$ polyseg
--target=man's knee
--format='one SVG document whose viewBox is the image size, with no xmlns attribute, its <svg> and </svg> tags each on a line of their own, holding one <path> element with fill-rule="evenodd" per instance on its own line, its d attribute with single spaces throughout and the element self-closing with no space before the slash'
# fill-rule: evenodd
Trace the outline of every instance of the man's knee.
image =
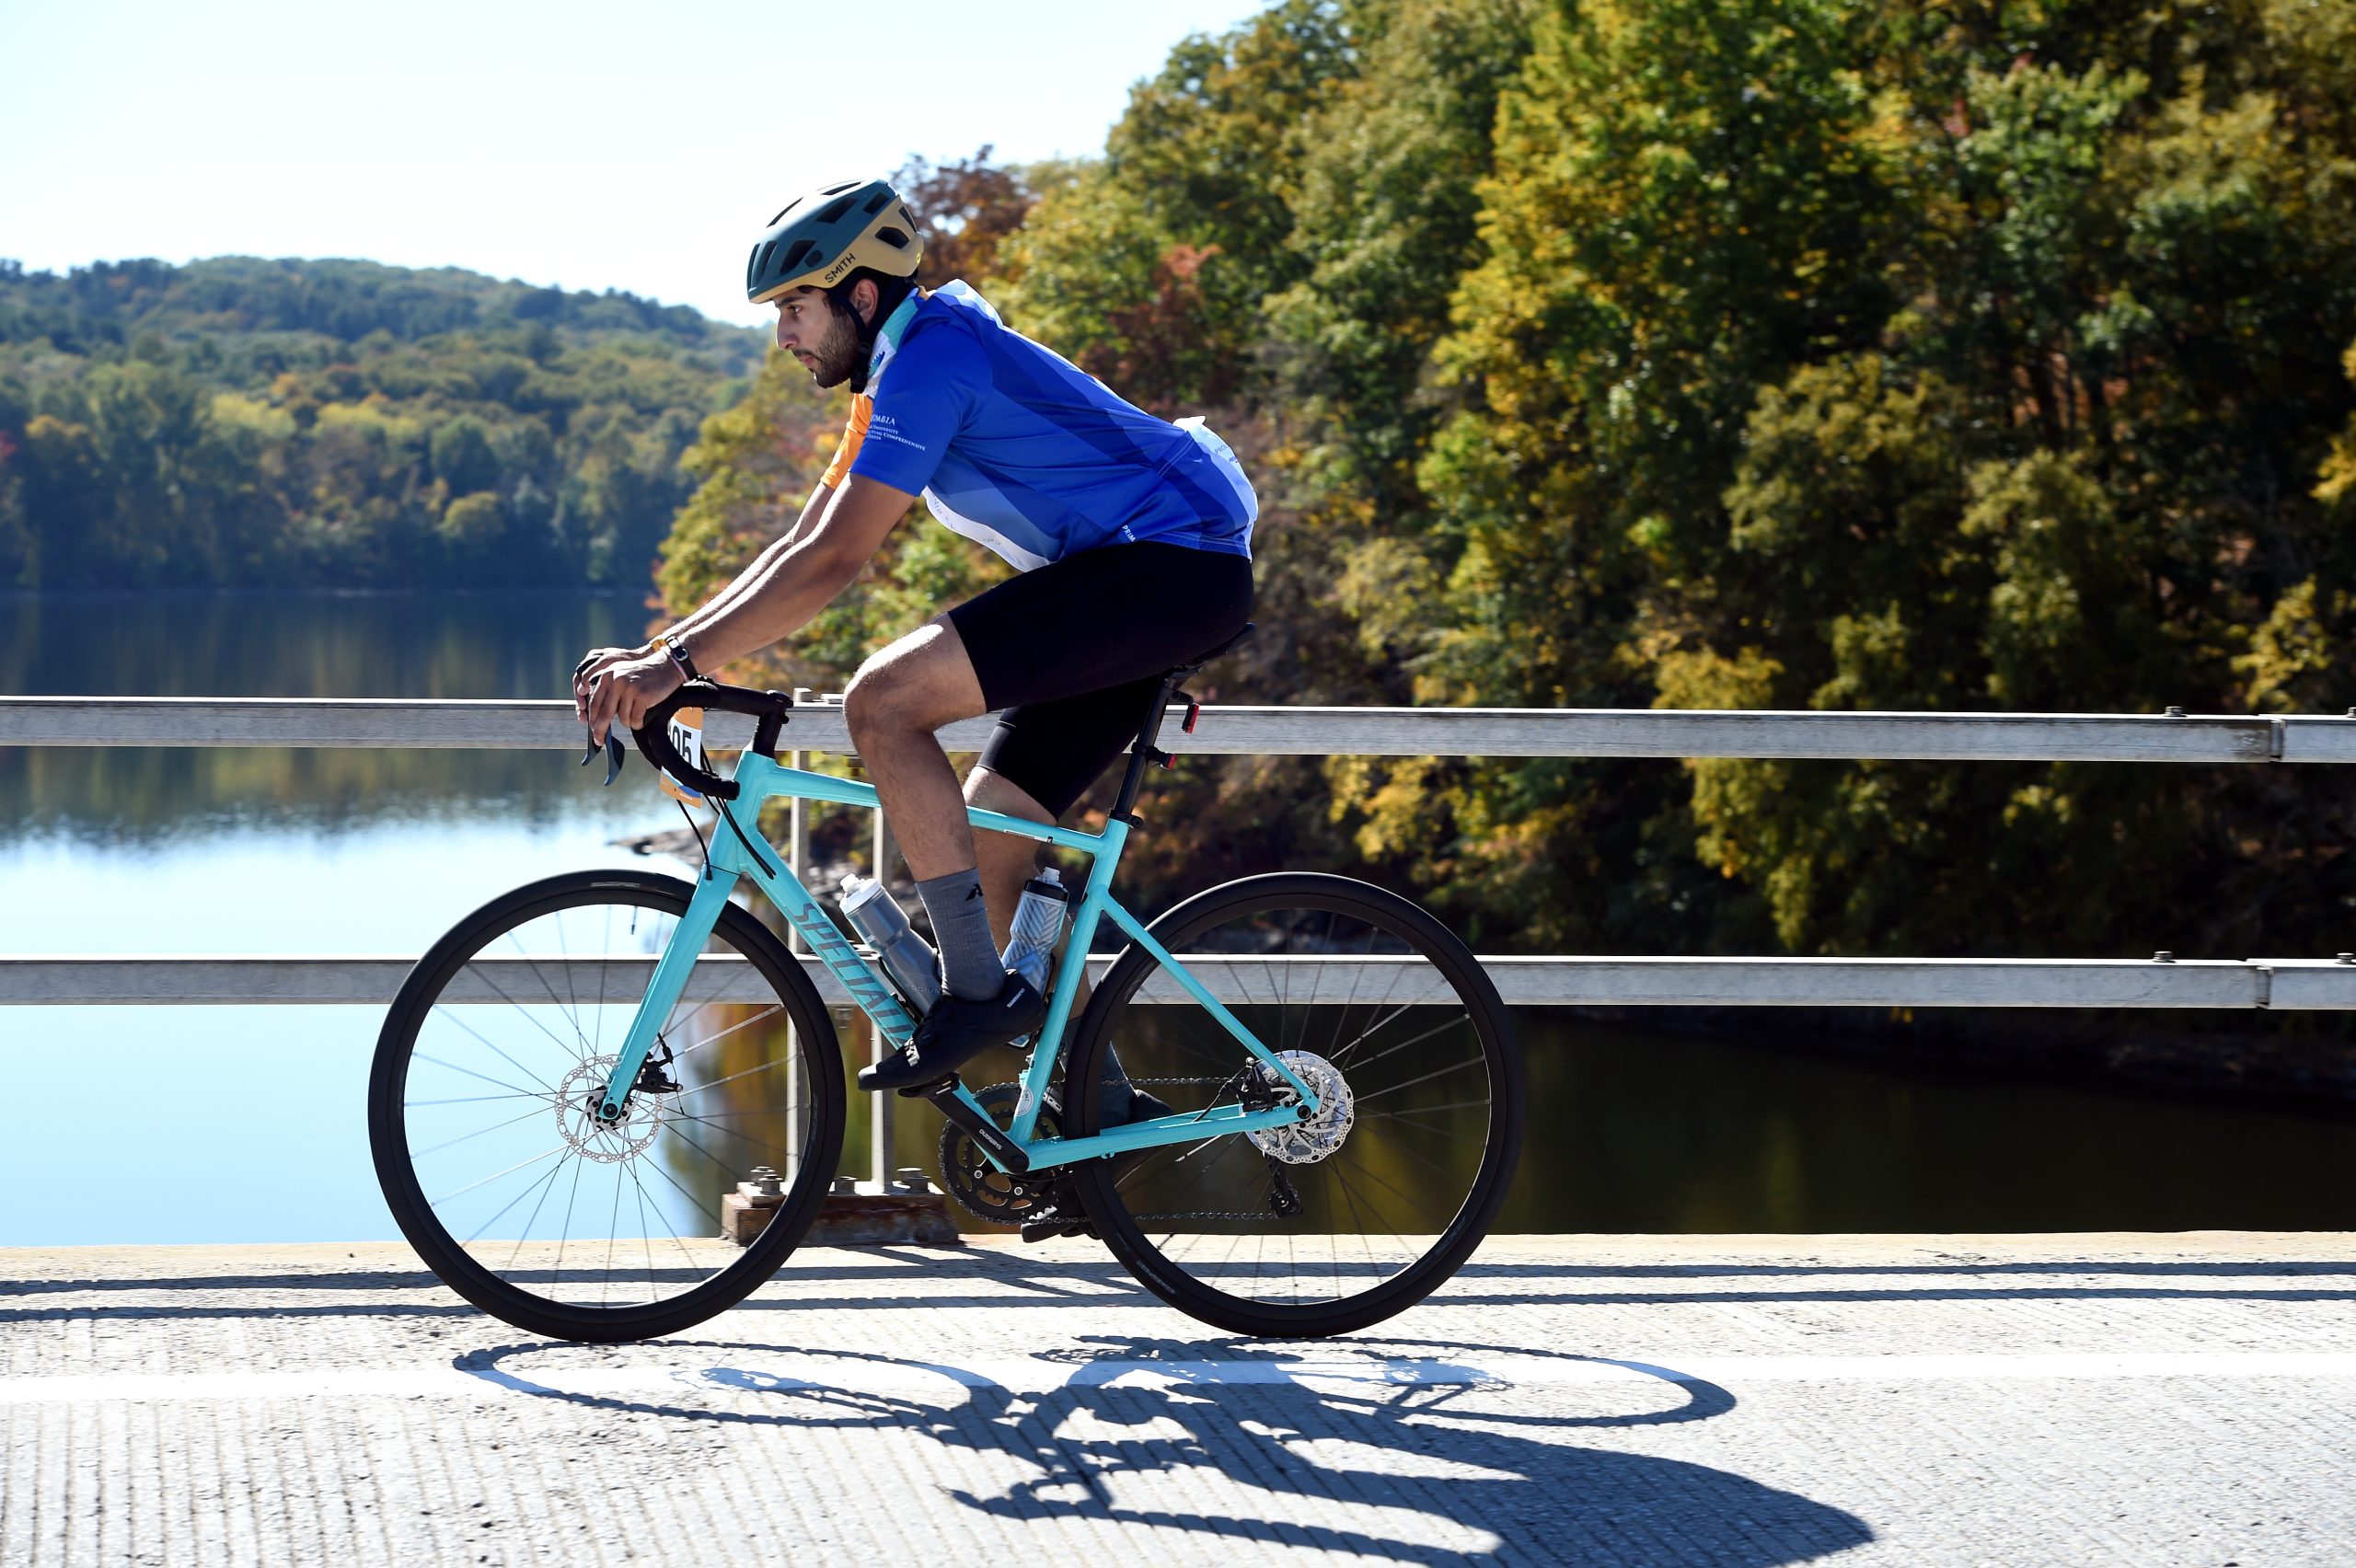
<svg viewBox="0 0 2356 1568">
<path fill-rule="evenodd" d="M 847 687 L 844 698 L 845 722 L 854 737 L 883 735 L 899 730 L 930 731 L 981 711 L 972 673 L 960 644 L 936 622 L 877 651 L 864 663 Z"/>
<path fill-rule="evenodd" d="M 889 648 L 870 658 L 855 674 L 844 692 L 844 721 L 854 739 L 877 734 L 892 724 L 905 706 L 904 681 L 895 672 Z"/>
</svg>

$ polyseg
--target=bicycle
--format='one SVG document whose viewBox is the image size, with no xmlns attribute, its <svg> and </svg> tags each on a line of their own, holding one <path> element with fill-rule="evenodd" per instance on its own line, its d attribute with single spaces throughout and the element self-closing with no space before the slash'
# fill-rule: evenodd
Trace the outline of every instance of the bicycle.
<svg viewBox="0 0 2356 1568">
<path fill-rule="evenodd" d="M 608 1343 L 676 1332 L 735 1305 L 768 1278 L 807 1230 L 837 1170 L 849 1106 L 830 1014 L 801 961 L 733 894 L 746 884 L 767 897 L 894 1048 L 914 1030 L 913 1009 L 756 831 L 762 803 L 781 797 L 875 808 L 873 786 L 780 765 L 775 753 L 792 698 L 704 681 L 683 686 L 631 733 L 641 755 L 717 812 L 698 880 L 606 869 L 549 878 L 494 899 L 456 925 L 416 963 L 386 1016 L 371 1073 L 368 1124 L 379 1183 L 403 1233 L 441 1279 L 475 1306 L 528 1332 Z M 946 1117 L 943 1185 L 976 1214 L 1016 1221 L 1057 1193 L 1151 1293 L 1207 1324 L 1245 1335 L 1312 1337 L 1363 1329 L 1422 1299 L 1472 1253 L 1504 1200 L 1521 1139 L 1522 1067 L 1508 1016 L 1473 955 L 1429 913 L 1391 891 L 1337 876 L 1292 872 L 1247 877 L 1189 898 L 1146 924 L 1110 896 L 1146 766 L 1173 761 L 1157 744 L 1170 707 L 1183 699 L 1191 734 L 1201 709 L 1181 683 L 1250 632 L 1166 674 L 1140 723 L 1115 805 L 1097 833 L 969 809 L 975 828 L 1020 835 L 1090 860 L 1046 1015 L 1019 1082 L 973 1090 L 958 1080 L 921 1091 Z M 667 721 L 689 704 L 754 717 L 756 735 L 726 778 L 680 754 Z M 768 1191 L 775 1216 L 748 1245 L 718 1239 L 722 1197 Z M 1108 1125 L 1124 1074 L 1170 1113 Z M 1127 939 L 1108 964 L 1085 947 L 1101 918 Z M 1073 1023 L 1081 977 L 1101 972 Z"/>
</svg>

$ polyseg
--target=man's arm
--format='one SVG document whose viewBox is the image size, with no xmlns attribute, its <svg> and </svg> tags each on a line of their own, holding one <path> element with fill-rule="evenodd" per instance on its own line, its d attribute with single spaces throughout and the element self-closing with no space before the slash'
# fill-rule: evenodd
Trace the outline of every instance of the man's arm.
<svg viewBox="0 0 2356 1568">
<path fill-rule="evenodd" d="M 715 611 L 733 603 L 799 537 L 814 527 L 835 487 L 822 482 L 814 490 L 793 524 L 701 607 L 682 619 L 672 628 L 675 635 L 686 636 Z M 573 686 L 577 717 L 587 719 L 590 688 L 603 672 L 623 663 L 646 659 L 659 651 L 650 640 L 634 647 L 607 647 L 592 650 L 576 670 Z M 699 663 L 699 668 L 711 674 L 718 667 Z"/>
<path fill-rule="evenodd" d="M 690 654 L 700 670 L 711 670 L 790 635 L 812 620 L 856 577 L 916 498 L 910 492 L 854 474 L 830 494 L 814 496 L 812 506 L 822 508 L 814 525 L 808 509 L 791 533 L 770 547 L 722 594 L 693 617 L 687 632 Z M 677 668 L 665 652 L 656 650 L 585 673 L 576 687 L 576 707 L 600 739 L 612 721 L 636 729 L 648 709 L 682 682 Z"/>
<path fill-rule="evenodd" d="M 801 513 L 783 534 L 765 547 L 749 565 L 703 605 L 680 619 L 671 630 L 675 636 L 692 640 L 699 630 L 748 594 L 756 582 L 767 580 L 797 540 L 814 532 L 836 489 L 824 481 L 814 489 Z M 695 654 L 699 670 L 715 671 L 720 661 L 703 659 L 699 653 Z"/>
</svg>

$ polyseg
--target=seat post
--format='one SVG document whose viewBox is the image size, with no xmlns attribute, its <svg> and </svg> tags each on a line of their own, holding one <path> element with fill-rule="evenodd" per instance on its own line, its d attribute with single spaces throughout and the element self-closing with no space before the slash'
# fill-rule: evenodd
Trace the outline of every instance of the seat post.
<svg viewBox="0 0 2356 1568">
<path fill-rule="evenodd" d="M 1129 751 L 1129 759 L 1112 815 L 1116 818 L 1132 818 L 1134 804 L 1141 784 L 1144 767 L 1158 755 L 1159 730 L 1165 720 L 1171 695 L 1191 671 L 1182 668 L 1166 674 L 1158 683 L 1147 711 L 1142 715 L 1137 736 Z"/>
<path fill-rule="evenodd" d="M 1211 662 L 1239 647 L 1252 637 L 1256 625 L 1247 621 L 1240 631 L 1218 646 L 1166 672 L 1159 682 L 1147 709 L 1141 717 L 1122 785 L 1112 815 L 1138 825 L 1132 813 L 1145 767 L 1151 761 L 1168 766 L 1175 759 L 1158 746 L 1159 735 L 1173 694 L 1178 693 L 1185 681 Z M 1190 709 L 1188 728 L 1193 728 L 1193 715 Z"/>
</svg>

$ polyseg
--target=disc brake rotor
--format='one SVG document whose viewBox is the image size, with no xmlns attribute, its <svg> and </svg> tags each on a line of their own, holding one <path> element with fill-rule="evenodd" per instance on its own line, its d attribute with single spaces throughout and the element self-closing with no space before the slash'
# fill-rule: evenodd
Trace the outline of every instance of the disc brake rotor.
<svg viewBox="0 0 2356 1568">
<path fill-rule="evenodd" d="M 607 1124 L 599 1118 L 608 1078 L 617 1057 L 606 1055 L 583 1061 L 569 1072 L 558 1086 L 555 1112 L 560 1135 L 575 1152 L 597 1163 L 616 1163 L 640 1154 L 651 1145 L 664 1126 L 667 1096 L 633 1091 L 619 1121 Z"/>
<path fill-rule="evenodd" d="M 1300 1123 L 1249 1132 L 1246 1136 L 1267 1157 L 1290 1164 L 1314 1163 L 1327 1158 L 1341 1147 L 1354 1124 L 1353 1095 L 1341 1071 L 1324 1058 L 1303 1050 L 1279 1053 L 1279 1060 L 1311 1090 L 1320 1104 L 1317 1113 Z M 1257 1068 L 1262 1086 L 1292 1100 L 1291 1085 L 1265 1063 Z"/>
</svg>

